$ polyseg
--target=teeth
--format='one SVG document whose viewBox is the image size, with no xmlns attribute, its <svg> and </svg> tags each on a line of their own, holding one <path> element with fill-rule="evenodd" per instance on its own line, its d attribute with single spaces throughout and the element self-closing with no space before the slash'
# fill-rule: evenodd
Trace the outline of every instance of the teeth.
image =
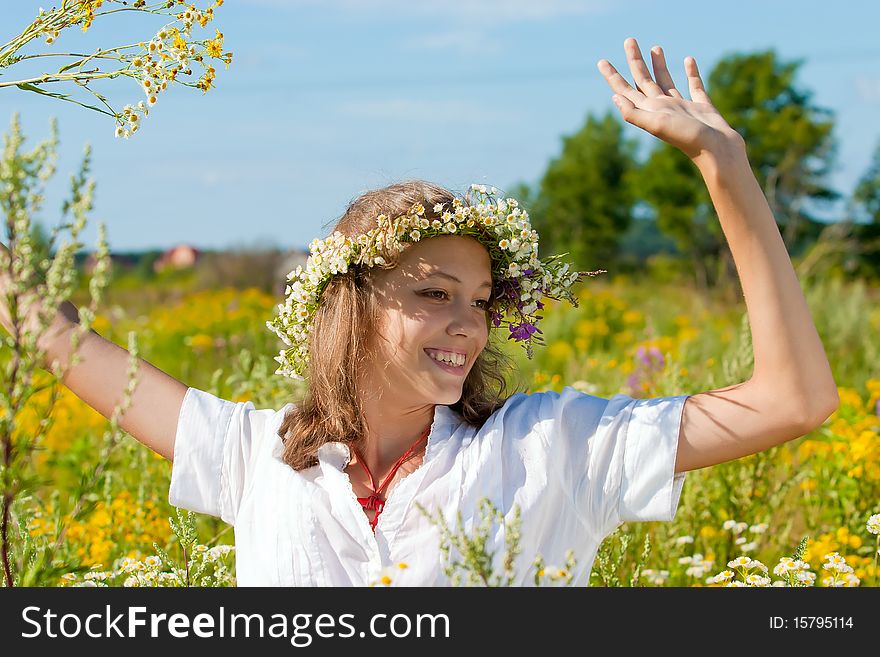
<svg viewBox="0 0 880 657">
<path fill-rule="evenodd" d="M 429 352 L 429 356 L 436 360 L 443 362 L 447 362 L 454 365 L 459 366 L 464 365 L 465 358 L 463 355 L 455 354 L 450 354 L 439 352 Z"/>
</svg>

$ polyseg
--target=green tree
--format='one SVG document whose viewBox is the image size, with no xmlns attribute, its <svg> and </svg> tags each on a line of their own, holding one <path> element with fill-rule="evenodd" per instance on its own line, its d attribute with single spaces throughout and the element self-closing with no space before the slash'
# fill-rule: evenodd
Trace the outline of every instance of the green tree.
<svg viewBox="0 0 880 657">
<path fill-rule="evenodd" d="M 751 163 L 781 230 L 785 244 L 791 253 L 799 253 L 818 236 L 824 226 L 807 211 L 811 203 L 831 203 L 841 195 L 826 185 L 826 179 L 832 167 L 837 148 L 832 132 L 834 124 L 832 111 L 813 105 L 811 92 L 795 87 L 795 77 L 804 60 L 781 62 L 773 50 L 730 56 L 721 60 L 709 76 L 709 90 L 715 106 L 729 122 L 745 138 Z"/>
<path fill-rule="evenodd" d="M 876 277 L 880 276 L 880 142 L 877 143 L 871 163 L 857 184 L 849 201 L 850 210 L 849 215 L 855 219 L 852 228 L 861 266 L 859 268 L 862 274 Z"/>
<path fill-rule="evenodd" d="M 811 104 L 811 94 L 795 87 L 794 80 L 802 61 L 780 62 L 773 50 L 750 54 L 735 54 L 722 59 L 708 76 L 708 91 L 715 106 L 746 141 L 750 163 L 771 207 L 789 252 L 798 255 L 817 239 L 824 225 L 807 212 L 809 203 L 833 201 L 841 195 L 823 184 L 837 151 L 832 136 L 833 122 L 828 111 Z M 636 186 L 640 198 L 653 208 L 658 225 L 692 261 L 698 286 L 702 288 L 736 280 L 735 267 L 705 185 L 696 167 L 676 148 L 661 142 L 651 153 L 638 174 Z"/>
<path fill-rule="evenodd" d="M 858 214 L 858 219 L 863 223 L 872 223 L 880 226 L 880 142 L 878 142 L 874 152 L 871 164 L 860 179 L 853 193 L 851 201 L 854 212 Z"/>
<path fill-rule="evenodd" d="M 681 151 L 664 143 L 652 151 L 644 164 L 633 175 L 634 185 L 638 195 L 652 209 L 657 226 L 661 232 L 673 240 L 678 250 L 688 258 L 692 264 L 697 287 L 704 292 L 717 281 L 718 276 L 713 270 L 725 245 L 723 235 L 706 187 L 695 166 Z"/>
<path fill-rule="evenodd" d="M 630 226 L 633 201 L 629 178 L 636 165 L 635 159 L 636 141 L 623 139 L 623 125 L 612 113 L 606 113 L 602 119 L 589 115 L 583 127 L 572 136 L 563 137 L 562 153 L 550 163 L 535 190 L 521 183 L 514 188 L 529 212 L 531 222 L 541 235 L 542 257 L 548 253 L 569 253 L 568 259 L 581 270 L 610 269 L 618 254 L 619 240 Z"/>
</svg>

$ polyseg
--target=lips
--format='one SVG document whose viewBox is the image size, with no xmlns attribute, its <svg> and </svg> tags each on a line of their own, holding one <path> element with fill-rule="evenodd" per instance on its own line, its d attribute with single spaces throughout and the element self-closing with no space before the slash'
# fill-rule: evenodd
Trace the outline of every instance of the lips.
<svg viewBox="0 0 880 657">
<path fill-rule="evenodd" d="M 432 363 L 441 369 L 451 374 L 459 376 L 463 376 L 466 368 L 465 367 L 466 363 L 460 366 L 453 365 L 449 363 L 439 361 L 431 357 L 425 349 L 426 355 Z"/>
<path fill-rule="evenodd" d="M 429 348 L 425 348 L 424 350 L 431 358 L 432 352 L 441 353 L 452 353 L 458 356 L 462 356 L 465 364 L 467 361 L 467 353 L 457 350 L 449 349 Z"/>
</svg>

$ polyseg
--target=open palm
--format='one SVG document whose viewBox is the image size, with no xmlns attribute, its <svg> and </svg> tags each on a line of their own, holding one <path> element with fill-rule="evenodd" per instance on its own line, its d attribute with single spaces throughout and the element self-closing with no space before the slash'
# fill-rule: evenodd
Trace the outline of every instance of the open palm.
<svg viewBox="0 0 880 657">
<path fill-rule="evenodd" d="M 740 138 L 737 132 L 730 127 L 714 106 L 706 92 L 694 58 L 686 57 L 684 62 L 691 100 L 686 100 L 676 88 L 668 69 L 662 49 L 658 46 L 651 50 L 656 81 L 652 77 L 642 57 L 637 41 L 630 37 L 623 42 L 628 62 L 636 84 L 634 89 L 611 63 L 604 59 L 597 63 L 598 68 L 614 92 L 624 120 L 643 129 L 666 142 L 680 149 L 693 160 L 720 145 Z"/>
</svg>

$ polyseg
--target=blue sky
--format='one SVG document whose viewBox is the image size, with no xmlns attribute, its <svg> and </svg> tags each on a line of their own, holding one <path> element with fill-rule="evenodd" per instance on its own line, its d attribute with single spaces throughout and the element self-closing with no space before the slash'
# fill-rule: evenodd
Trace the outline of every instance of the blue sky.
<svg viewBox="0 0 880 657">
<path fill-rule="evenodd" d="M 774 48 L 783 60 L 804 58 L 797 83 L 814 94 L 814 103 L 835 111 L 839 163 L 830 180 L 835 189 L 848 195 L 868 165 L 880 135 L 880 47 L 876 32 L 880 19 L 880 3 L 866 0 L 833 3 L 811 0 L 740 0 L 736 3 L 563 0 L 488 0 L 407 2 L 402 0 L 227 0 L 214 21 L 236 58 L 229 70 L 218 69 L 217 88 L 206 95 L 184 87 L 162 95 L 139 133 L 131 140 L 114 139 L 112 118 L 15 89 L 0 89 L 0 119 L 6 124 L 17 110 L 32 143 L 47 134 L 49 117 L 58 116 L 61 136 L 59 171 L 44 212 L 45 223 L 55 225 L 60 197 L 87 141 L 93 148 L 93 174 L 97 182 L 96 209 L 82 241 L 93 248 L 99 220 L 106 223 L 112 251 L 137 250 L 187 243 L 210 250 L 254 245 L 304 248 L 314 237 L 324 236 L 349 202 L 361 192 L 407 178 L 425 178 L 461 192 L 473 181 L 507 189 L 518 181 L 535 182 L 561 147 L 561 138 L 581 128 L 588 113 L 617 112 L 595 62 L 605 57 L 627 74 L 622 43 L 634 35 L 645 54 L 652 45 L 663 45 L 678 87 L 685 89 L 682 60 L 694 55 L 705 77 L 724 55 Z M 94 47 L 149 39 L 162 24 L 144 16 L 128 21 L 110 16 L 96 22 L 89 34 L 64 36 L 55 47 Z M 1 0 L 3 42 L 36 16 L 40 2 Z M 99 88 L 120 106 L 143 98 L 133 82 L 117 80 Z M 654 138 L 627 123 L 627 136 L 642 136 L 646 148 Z M 0 80 L 12 80 L 12 68 Z"/>
</svg>

